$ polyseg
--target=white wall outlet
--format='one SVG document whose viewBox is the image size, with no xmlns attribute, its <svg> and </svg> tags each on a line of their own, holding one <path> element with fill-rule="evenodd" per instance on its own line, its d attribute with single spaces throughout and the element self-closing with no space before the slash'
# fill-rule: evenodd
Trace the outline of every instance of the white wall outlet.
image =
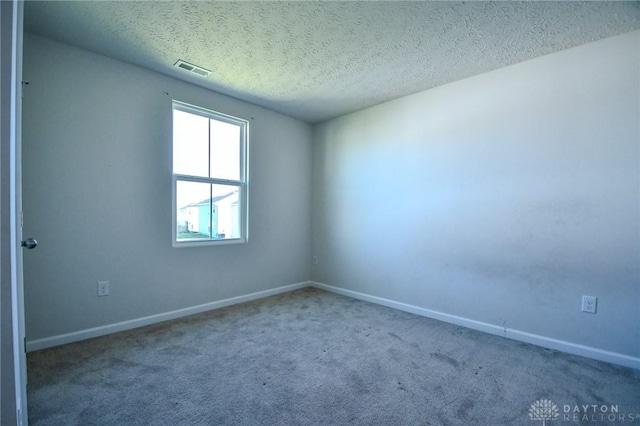
<svg viewBox="0 0 640 426">
<path fill-rule="evenodd" d="M 99 281 L 97 284 L 97 293 L 98 297 L 104 296 L 108 296 L 110 294 L 109 291 L 109 281 Z"/>
<path fill-rule="evenodd" d="M 597 305 L 597 297 L 583 295 L 582 298 L 582 312 L 592 313 L 594 314 L 596 313 Z"/>
<path fill-rule="evenodd" d="M 316 255 L 315 254 L 312 258 L 312 264 L 314 265 L 318 265 L 318 256 Z"/>
</svg>

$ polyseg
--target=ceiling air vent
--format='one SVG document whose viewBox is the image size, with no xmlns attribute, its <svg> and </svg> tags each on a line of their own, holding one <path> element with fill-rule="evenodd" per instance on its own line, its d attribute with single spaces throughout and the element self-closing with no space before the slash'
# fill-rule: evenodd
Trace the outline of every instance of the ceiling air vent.
<svg viewBox="0 0 640 426">
<path fill-rule="evenodd" d="M 207 77 L 211 72 L 211 71 L 193 64 L 192 64 L 180 59 L 174 65 L 174 66 L 190 72 L 199 76 L 203 77 Z"/>
</svg>

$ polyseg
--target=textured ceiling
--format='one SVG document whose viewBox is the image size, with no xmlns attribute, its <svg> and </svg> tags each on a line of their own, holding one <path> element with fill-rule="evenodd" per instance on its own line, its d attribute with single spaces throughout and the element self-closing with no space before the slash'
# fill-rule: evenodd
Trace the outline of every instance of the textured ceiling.
<svg viewBox="0 0 640 426">
<path fill-rule="evenodd" d="M 413 93 L 567 48 L 640 28 L 640 2 L 363 2 L 279 2 L 105 1 L 28 1 L 25 5 L 25 27 L 26 31 L 139 65 L 311 122 L 317 122 Z M 180 58 L 213 71 L 206 79 L 193 76 L 172 66 Z"/>
</svg>

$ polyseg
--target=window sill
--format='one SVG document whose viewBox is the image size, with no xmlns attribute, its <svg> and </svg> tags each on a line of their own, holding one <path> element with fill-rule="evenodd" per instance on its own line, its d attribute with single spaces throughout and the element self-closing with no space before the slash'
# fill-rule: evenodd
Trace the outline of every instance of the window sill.
<svg viewBox="0 0 640 426">
<path fill-rule="evenodd" d="M 247 243 L 247 240 L 243 238 L 239 238 L 235 239 L 213 240 L 187 241 L 173 241 L 172 247 L 176 248 L 197 247 L 205 247 L 226 245 L 239 244 L 243 244 Z"/>
</svg>

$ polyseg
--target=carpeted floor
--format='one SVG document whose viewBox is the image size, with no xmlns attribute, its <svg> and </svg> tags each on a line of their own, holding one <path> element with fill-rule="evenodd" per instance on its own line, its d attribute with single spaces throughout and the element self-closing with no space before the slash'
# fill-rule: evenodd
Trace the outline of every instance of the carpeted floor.
<svg viewBox="0 0 640 426">
<path fill-rule="evenodd" d="M 29 421 L 33 425 L 506 425 L 553 425 L 640 424 L 640 371 L 552 351 L 311 288 L 293 292 L 148 327 L 28 354 L 28 387 Z M 534 402 L 547 399 L 537 412 L 530 411 Z"/>
</svg>

